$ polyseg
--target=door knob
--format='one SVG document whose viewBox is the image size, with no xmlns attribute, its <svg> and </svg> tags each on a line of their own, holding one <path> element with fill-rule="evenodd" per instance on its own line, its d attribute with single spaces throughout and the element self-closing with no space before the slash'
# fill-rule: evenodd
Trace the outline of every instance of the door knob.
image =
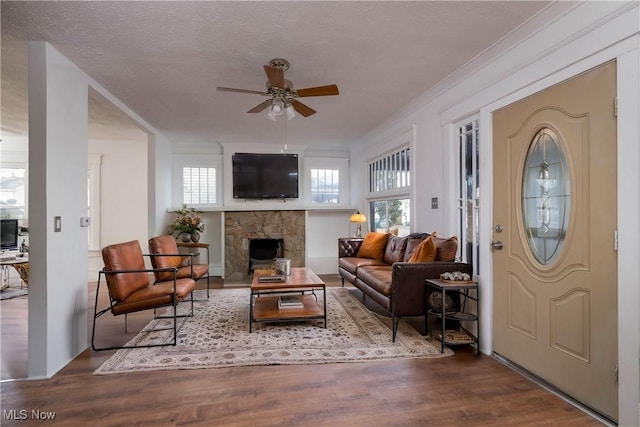
<svg viewBox="0 0 640 427">
<path fill-rule="evenodd" d="M 491 246 L 493 249 L 500 250 L 503 248 L 503 243 L 500 241 L 496 241 L 491 243 Z"/>
</svg>

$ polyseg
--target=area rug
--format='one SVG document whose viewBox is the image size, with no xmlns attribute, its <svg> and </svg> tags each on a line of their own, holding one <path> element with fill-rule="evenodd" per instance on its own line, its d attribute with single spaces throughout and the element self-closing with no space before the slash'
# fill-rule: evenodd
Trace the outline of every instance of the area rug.
<svg viewBox="0 0 640 427">
<path fill-rule="evenodd" d="M 288 364 L 313 364 L 393 359 L 398 358 L 432 358 L 453 355 L 447 348 L 443 355 L 438 348 L 401 319 L 395 344 L 391 341 L 390 319 L 373 313 L 345 288 L 327 288 L 328 325 L 325 330 L 322 321 L 276 323 L 254 323 L 253 332 L 249 333 L 248 323 L 249 313 L 249 289 L 244 288 L 213 290 L 209 299 L 195 302 L 195 315 L 185 321 L 180 330 L 177 346 L 119 350 L 93 373 L 100 375 L 141 371 L 210 368 L 238 366 Z M 156 343 L 171 341 L 170 332 L 164 331 L 145 335 L 139 334 L 129 344 Z M 167 326 L 171 324 L 169 320 L 154 320 L 146 328 Z"/>
</svg>

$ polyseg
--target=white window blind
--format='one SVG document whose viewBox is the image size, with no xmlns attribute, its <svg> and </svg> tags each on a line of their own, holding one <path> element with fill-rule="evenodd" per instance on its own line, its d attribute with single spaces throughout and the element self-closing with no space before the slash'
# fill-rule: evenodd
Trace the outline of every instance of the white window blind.
<svg viewBox="0 0 640 427">
<path fill-rule="evenodd" d="M 210 204 L 217 204 L 216 168 L 206 167 L 183 167 L 183 203 L 191 205 Z"/>
</svg>

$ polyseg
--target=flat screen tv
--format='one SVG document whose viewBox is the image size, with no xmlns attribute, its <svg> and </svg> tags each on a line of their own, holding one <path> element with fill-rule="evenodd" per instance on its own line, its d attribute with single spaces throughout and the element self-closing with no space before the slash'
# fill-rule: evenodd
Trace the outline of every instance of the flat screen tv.
<svg viewBox="0 0 640 427">
<path fill-rule="evenodd" d="M 0 249 L 7 250 L 14 250 L 18 249 L 19 230 L 18 223 L 18 219 L 0 219 Z"/>
<path fill-rule="evenodd" d="M 298 184 L 298 155 L 285 153 L 281 154 L 235 153 L 232 157 L 233 181 L 233 199 L 290 199 L 299 197 Z"/>
</svg>

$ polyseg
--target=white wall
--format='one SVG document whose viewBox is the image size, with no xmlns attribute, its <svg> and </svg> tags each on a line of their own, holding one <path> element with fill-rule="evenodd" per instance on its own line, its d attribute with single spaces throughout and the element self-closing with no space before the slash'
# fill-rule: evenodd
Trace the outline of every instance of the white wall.
<svg viewBox="0 0 640 427">
<path fill-rule="evenodd" d="M 171 141 L 158 132 L 150 132 L 148 151 L 148 161 L 149 191 L 148 196 L 149 232 L 149 236 L 155 236 L 164 234 L 171 220 L 170 216 L 167 212 L 167 207 L 171 206 L 171 152 L 172 146 Z"/>
<path fill-rule="evenodd" d="M 139 240 L 144 248 L 148 237 L 148 230 L 147 199 L 148 195 L 147 143 L 146 134 L 142 139 L 121 141 L 113 140 L 91 140 L 89 145 L 91 154 L 102 154 L 101 178 L 102 184 L 101 193 L 101 247 L 115 243 L 133 240 Z"/>
<path fill-rule="evenodd" d="M 457 166 L 450 147 L 454 142 L 452 123 L 475 114 L 480 114 L 481 177 L 480 248 L 482 303 L 482 351 L 490 354 L 492 349 L 492 271 L 490 250 L 492 209 L 491 112 L 501 107 L 610 60 L 616 59 L 618 63 L 618 91 L 619 105 L 625 105 L 618 117 L 619 186 L 618 219 L 620 235 L 618 282 L 619 304 L 619 425 L 638 425 L 640 421 L 638 411 L 640 396 L 639 356 L 640 296 L 637 285 L 640 269 L 637 259 L 640 237 L 638 229 L 639 191 L 640 178 L 637 165 L 640 160 L 638 147 L 640 106 L 640 72 L 639 47 L 640 15 L 638 2 L 558 2 L 552 4 L 531 20 L 453 74 L 431 91 L 426 93 L 389 120 L 370 132 L 361 145 L 353 150 L 353 158 L 366 159 L 365 148 L 371 157 L 383 152 L 386 144 L 415 124 L 417 136 L 415 158 L 420 167 L 415 167 L 416 228 L 439 229 L 455 234 L 455 193 L 449 189 Z M 427 204 L 430 197 L 440 197 L 441 205 L 437 215 L 429 211 Z"/>
<path fill-rule="evenodd" d="M 349 218 L 354 211 L 350 209 L 344 210 L 330 210 L 315 210 L 307 211 L 305 224 L 306 228 L 305 239 L 305 265 L 318 274 L 337 274 L 338 254 L 338 238 L 343 237 L 347 237 L 355 232 L 355 226 L 350 226 Z M 366 224 L 364 224 L 363 233 L 366 228 Z"/>
<path fill-rule="evenodd" d="M 31 268 L 29 298 L 28 374 L 30 378 L 50 377 L 87 347 L 87 228 L 80 228 L 80 216 L 86 216 L 87 202 L 87 135 L 88 91 L 87 80 L 83 73 L 50 45 L 40 42 L 29 42 L 29 110 L 30 251 Z M 54 232 L 54 216 L 61 216 L 61 232 Z"/>
<path fill-rule="evenodd" d="M 140 136 L 136 139 L 119 140 L 91 139 L 88 144 L 88 150 L 90 154 L 98 154 L 102 156 L 100 172 L 102 185 L 100 191 L 100 224 L 93 224 L 100 227 L 100 248 L 111 244 L 133 240 L 138 240 L 146 253 L 148 237 L 148 166 L 147 162 L 148 154 L 148 139 L 146 133 L 140 132 Z M 97 281 L 98 273 L 104 265 L 99 251 L 90 252 L 89 258 L 88 281 Z"/>
</svg>

